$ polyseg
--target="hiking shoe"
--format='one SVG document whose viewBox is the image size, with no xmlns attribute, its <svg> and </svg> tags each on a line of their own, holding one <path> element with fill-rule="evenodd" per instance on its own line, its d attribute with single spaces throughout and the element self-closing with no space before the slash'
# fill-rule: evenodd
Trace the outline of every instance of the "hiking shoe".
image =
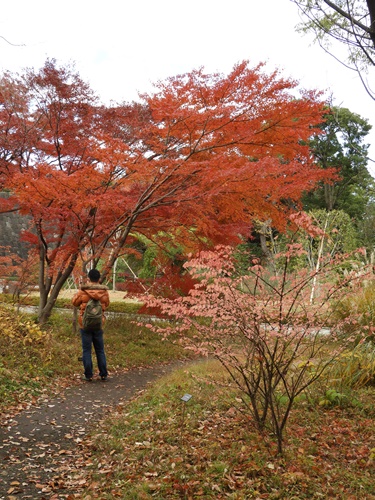
<svg viewBox="0 0 375 500">
<path fill-rule="evenodd" d="M 91 377 L 89 377 L 83 376 L 82 379 L 88 382 L 92 382 L 93 378 Z"/>
<path fill-rule="evenodd" d="M 107 381 L 108 379 L 108 377 L 106 376 L 101 376 L 101 380 L 103 381 Z"/>
</svg>

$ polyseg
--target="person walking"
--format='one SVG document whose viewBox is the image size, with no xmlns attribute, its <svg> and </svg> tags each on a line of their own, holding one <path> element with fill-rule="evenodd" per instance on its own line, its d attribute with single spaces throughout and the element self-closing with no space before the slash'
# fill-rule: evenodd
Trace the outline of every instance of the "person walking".
<svg viewBox="0 0 375 500">
<path fill-rule="evenodd" d="M 101 380 L 106 381 L 108 376 L 106 358 L 104 347 L 103 326 L 105 319 L 104 311 L 108 308 L 110 302 L 108 290 L 108 287 L 99 283 L 100 279 L 100 272 L 96 269 L 91 269 L 88 274 L 88 284 L 81 286 L 77 293 L 73 297 L 72 302 L 75 307 L 79 307 L 79 321 L 82 344 L 82 358 L 84 370 L 84 376 L 85 380 L 91 382 L 93 378 L 92 345 L 94 346 L 99 373 Z M 95 311 L 100 313 L 99 318 L 95 320 Z M 92 324 L 90 326 L 90 320 L 86 318 L 90 315 Z"/>
</svg>

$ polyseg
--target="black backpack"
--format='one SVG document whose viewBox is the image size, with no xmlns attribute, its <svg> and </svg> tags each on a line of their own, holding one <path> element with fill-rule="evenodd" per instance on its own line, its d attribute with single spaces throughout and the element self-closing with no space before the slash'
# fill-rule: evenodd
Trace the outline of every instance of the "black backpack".
<svg viewBox="0 0 375 500">
<path fill-rule="evenodd" d="M 102 312 L 103 314 L 102 306 L 99 300 L 94 299 L 90 298 L 85 308 L 82 320 L 83 328 L 86 330 L 100 330 L 102 327 Z"/>
</svg>

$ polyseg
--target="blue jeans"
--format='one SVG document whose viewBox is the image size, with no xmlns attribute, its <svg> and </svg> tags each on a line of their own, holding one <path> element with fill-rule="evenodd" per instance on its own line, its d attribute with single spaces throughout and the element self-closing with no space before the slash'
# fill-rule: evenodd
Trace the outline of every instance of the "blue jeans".
<svg viewBox="0 0 375 500">
<path fill-rule="evenodd" d="M 103 330 L 89 331 L 82 329 L 80 331 L 81 335 L 82 345 L 82 356 L 83 360 L 84 372 L 86 378 L 91 379 L 93 376 L 92 349 L 92 345 L 94 346 L 99 372 L 100 377 L 107 377 L 108 373 L 107 371 L 106 358 L 104 349 Z"/>
</svg>

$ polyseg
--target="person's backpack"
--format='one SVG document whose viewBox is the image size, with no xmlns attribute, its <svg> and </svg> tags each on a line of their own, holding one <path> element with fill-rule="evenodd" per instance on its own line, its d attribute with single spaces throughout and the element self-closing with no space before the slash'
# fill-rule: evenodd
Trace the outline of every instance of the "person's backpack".
<svg viewBox="0 0 375 500">
<path fill-rule="evenodd" d="M 94 299 L 90 298 L 85 308 L 82 320 L 82 325 L 85 330 L 98 330 L 102 328 L 102 306 L 99 300 Z"/>
</svg>

